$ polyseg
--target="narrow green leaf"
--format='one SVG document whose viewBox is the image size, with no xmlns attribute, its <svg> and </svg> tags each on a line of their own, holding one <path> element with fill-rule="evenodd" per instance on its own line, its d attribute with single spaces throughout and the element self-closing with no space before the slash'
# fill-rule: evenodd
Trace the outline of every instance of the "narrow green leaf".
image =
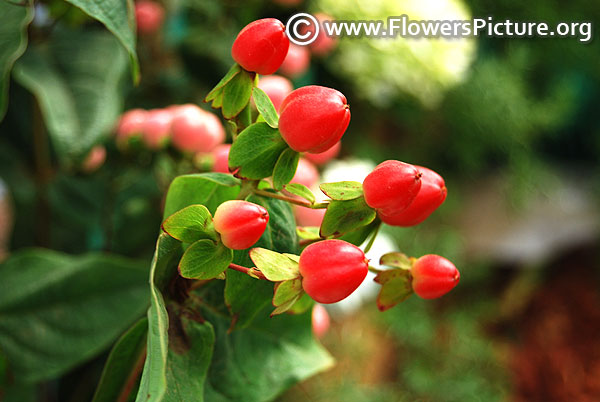
<svg viewBox="0 0 600 402">
<path fill-rule="evenodd" d="M 240 67 L 236 62 L 229 70 L 223 78 L 217 84 L 206 96 L 204 100 L 206 102 L 212 101 L 217 97 L 219 93 L 221 93 L 224 86 L 234 77 L 241 71 Z"/>
<path fill-rule="evenodd" d="M 363 195 L 363 191 L 362 184 L 358 182 L 352 181 L 341 181 L 343 182 L 328 183 L 324 183 L 320 185 L 320 189 L 330 198 L 334 200 L 338 200 L 342 201 L 355 199 Z"/>
<path fill-rule="evenodd" d="M 273 171 L 273 186 L 275 190 L 280 190 L 293 179 L 299 162 L 300 154 L 292 149 L 287 147 L 281 154 L 278 159 Z"/>
<path fill-rule="evenodd" d="M 278 307 L 286 303 L 295 298 L 298 298 L 301 294 L 303 290 L 302 285 L 302 280 L 299 278 L 295 278 L 297 279 L 288 280 L 277 283 L 274 288 L 274 294 L 272 302 L 273 306 Z"/>
<path fill-rule="evenodd" d="M 304 240 L 316 240 L 321 238 L 319 232 L 319 227 L 297 227 L 296 230 L 298 237 Z"/>
<path fill-rule="evenodd" d="M 302 314 L 309 310 L 315 303 L 313 299 L 312 299 L 304 292 L 301 297 L 296 301 L 292 307 L 286 311 L 290 314 Z"/>
<path fill-rule="evenodd" d="M 165 220 L 162 225 L 162 229 L 172 237 L 180 241 L 187 243 L 192 243 L 198 240 L 204 239 L 217 240 L 217 234 L 214 228 L 211 214 L 204 205 L 195 204 L 178 211 Z"/>
<path fill-rule="evenodd" d="M 6 111 L 8 103 L 8 93 L 10 72 L 16 60 L 22 55 L 26 48 L 28 39 L 27 32 L 27 28 L 33 19 L 33 11 L 32 0 L 27 0 L 25 6 L 14 4 L 8 1 L 0 1 L 0 13 L 3 21 L 0 25 L 0 121 L 2 120 Z"/>
<path fill-rule="evenodd" d="M 324 216 L 320 231 L 321 238 L 333 235 L 337 236 L 367 225 L 371 223 L 376 217 L 376 212 L 366 204 L 363 196 L 352 200 L 342 201 L 331 201 Z"/>
<path fill-rule="evenodd" d="M 199 240 L 188 247 L 183 256 L 179 265 L 179 269 L 181 276 L 190 279 L 212 279 L 218 276 L 225 271 L 233 259 L 233 252 L 222 244 L 209 240 Z"/>
<path fill-rule="evenodd" d="M 270 317 L 274 317 L 273 316 L 282 314 L 286 312 L 291 308 L 293 307 L 296 302 L 300 299 L 300 294 L 296 294 L 298 295 L 295 295 L 290 299 L 286 301 L 282 304 L 278 306 L 271 312 Z"/>
<path fill-rule="evenodd" d="M 399 268 L 410 271 L 412 266 L 411 260 L 406 254 L 398 252 L 392 252 L 383 255 L 380 259 L 380 265 L 388 266 L 392 267 Z"/>
<path fill-rule="evenodd" d="M 253 96 L 257 109 L 267 124 L 273 128 L 277 128 L 278 126 L 279 117 L 275 108 L 272 102 L 266 93 L 261 89 L 256 86 L 253 90 Z"/>
<path fill-rule="evenodd" d="M 411 283 L 412 277 L 409 270 L 400 268 L 398 269 L 392 269 L 380 272 L 375 278 L 374 281 L 382 285 L 382 287 L 377 298 L 377 306 L 380 311 L 384 311 L 407 299 L 413 292 Z"/>
<path fill-rule="evenodd" d="M 233 76 L 229 82 L 224 86 L 223 91 L 222 110 L 223 116 L 227 119 L 231 119 L 238 115 L 248 104 L 252 95 L 253 81 L 253 74 L 243 70 L 241 72 Z"/>
<path fill-rule="evenodd" d="M 287 256 L 274 251 L 263 248 L 253 248 L 250 252 L 250 257 L 256 266 L 265 276 L 269 280 L 275 282 L 283 281 L 297 278 L 300 275 L 298 267 L 298 263 Z"/>
<path fill-rule="evenodd" d="M 284 186 L 284 189 L 291 194 L 296 195 L 305 199 L 311 203 L 315 203 L 316 199 L 312 191 L 305 186 L 301 184 L 297 183 L 289 183 Z"/>
<path fill-rule="evenodd" d="M 255 123 L 250 126 L 241 132 L 236 140 L 231 147 L 229 155 L 229 165 L 230 171 L 237 171 L 236 176 L 252 179 L 260 179 L 271 176 L 280 154 L 288 147 L 277 129 L 273 129 L 267 123 Z"/>
<path fill-rule="evenodd" d="M 139 64 L 136 51 L 136 27 L 133 0 L 65 0 L 79 8 L 91 17 L 101 22 L 110 31 L 116 36 L 128 52 L 131 60 L 133 80 L 137 83 L 139 80 Z"/>
<path fill-rule="evenodd" d="M 376 230 L 378 226 L 381 222 L 377 219 L 375 219 L 369 224 L 350 231 L 338 238 L 341 240 L 343 240 L 355 245 L 358 246 L 362 245 L 372 233 Z"/>
</svg>

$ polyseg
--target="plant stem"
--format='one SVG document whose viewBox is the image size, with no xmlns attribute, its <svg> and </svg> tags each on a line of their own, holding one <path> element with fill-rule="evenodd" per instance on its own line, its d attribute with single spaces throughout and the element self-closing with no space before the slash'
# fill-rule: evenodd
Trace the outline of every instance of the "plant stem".
<svg viewBox="0 0 600 402">
<path fill-rule="evenodd" d="M 268 280 L 264 275 L 263 273 L 254 268 L 249 268 L 245 267 L 232 263 L 231 263 L 228 268 L 236 271 L 241 272 L 258 279 L 264 280 Z"/>
<path fill-rule="evenodd" d="M 254 194 L 262 196 L 281 200 L 297 205 L 308 208 L 315 209 L 323 209 L 327 208 L 328 204 L 327 202 L 313 204 L 306 201 L 301 200 L 280 194 L 258 189 L 253 189 Z"/>
<path fill-rule="evenodd" d="M 381 226 L 381 220 L 377 225 L 375 229 L 372 233 L 369 241 L 366 247 L 365 248 L 364 253 L 368 253 L 373 245 L 376 237 L 377 237 L 379 231 Z"/>
</svg>

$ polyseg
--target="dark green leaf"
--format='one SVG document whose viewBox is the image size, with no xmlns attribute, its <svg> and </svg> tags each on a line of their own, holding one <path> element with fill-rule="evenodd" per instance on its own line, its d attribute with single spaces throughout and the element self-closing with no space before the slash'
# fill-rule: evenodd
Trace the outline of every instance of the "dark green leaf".
<svg viewBox="0 0 600 402">
<path fill-rule="evenodd" d="M 230 69 L 226 74 L 219 82 L 206 96 L 204 101 L 207 102 L 212 101 L 223 93 L 222 89 L 232 78 L 238 74 L 241 70 L 240 66 L 236 62 Z"/>
<path fill-rule="evenodd" d="M 330 198 L 334 200 L 350 200 L 355 199 L 363 195 L 363 191 L 362 184 L 358 182 L 350 181 L 341 181 L 343 182 L 328 183 L 324 183 L 320 185 L 320 189 Z"/>
<path fill-rule="evenodd" d="M 298 268 L 298 263 L 285 255 L 266 249 L 257 247 L 252 249 L 250 252 L 250 257 L 258 269 L 271 281 L 276 282 L 288 280 L 296 278 L 300 275 Z"/>
<path fill-rule="evenodd" d="M 249 103 L 252 93 L 254 74 L 243 70 L 241 72 L 232 77 L 230 81 L 223 87 L 222 114 L 227 119 L 231 119 L 238 115 Z"/>
<path fill-rule="evenodd" d="M 211 213 L 214 213 L 217 207 L 226 200 L 234 199 L 239 192 L 239 180 L 227 174 L 221 173 L 205 173 L 201 174 L 193 174 L 176 177 L 171 184 L 166 197 L 164 213 L 165 219 L 174 213 L 190 205 L 199 204 L 206 206 Z"/>
<path fill-rule="evenodd" d="M 294 195 L 296 195 L 305 199 L 311 203 L 314 203 L 316 199 L 312 191 L 302 184 L 296 183 L 285 184 L 284 189 Z"/>
<path fill-rule="evenodd" d="M 363 197 L 360 197 L 352 200 L 342 201 L 331 201 L 324 216 L 320 231 L 321 236 L 324 237 L 343 234 L 369 224 L 376 218 L 376 212 L 366 204 Z"/>
<path fill-rule="evenodd" d="M 162 225 L 163 230 L 173 237 L 180 241 L 188 243 L 192 243 L 198 240 L 205 239 L 217 240 L 217 234 L 214 228 L 211 214 L 205 206 L 196 204 L 187 207 L 178 211 L 165 220 Z"/>
<path fill-rule="evenodd" d="M 123 393 L 126 385 L 130 381 L 135 381 L 136 379 L 131 377 L 136 371 L 136 367 L 144 363 L 146 344 L 148 329 L 148 322 L 145 317 L 131 327 L 126 333 L 122 335 L 114 346 L 109 355 L 103 370 L 101 378 L 93 398 L 93 402 L 111 402 L 119 400 L 119 396 Z M 131 392 L 137 392 L 134 388 Z"/>
<path fill-rule="evenodd" d="M 377 298 L 377 305 L 380 311 L 384 311 L 407 299 L 413 292 L 411 283 L 412 277 L 409 270 L 399 268 L 382 271 L 373 279 L 382 286 Z"/>
<path fill-rule="evenodd" d="M 92 254 L 76 257 L 44 249 L 33 249 L 16 253 L 0 267 L 3 289 L 0 293 L 0 347 L 9 360 L 16 377 L 23 381 L 33 382 L 55 377 L 104 350 L 142 314 L 148 304 L 147 277 L 146 264 L 115 256 Z"/>
<path fill-rule="evenodd" d="M 268 96 L 261 88 L 255 87 L 253 90 L 253 96 L 257 109 L 267 124 L 273 128 L 277 128 L 279 118 L 276 110 L 271 100 Z"/>
<path fill-rule="evenodd" d="M 33 7 L 30 0 L 26 0 L 26 6 L 15 5 L 8 1 L 0 1 L 0 14 L 3 20 L 0 26 L 0 122 L 5 114 L 8 102 L 8 89 L 10 72 L 15 61 L 22 55 L 26 48 L 28 39 L 27 34 L 27 28 L 33 18 Z"/>
<path fill-rule="evenodd" d="M 225 271 L 233 259 L 233 252 L 222 244 L 209 240 L 199 240 L 188 247 L 181 260 L 179 266 L 179 271 L 182 277 L 193 279 L 201 279 L 205 280 L 215 278 Z"/>
<path fill-rule="evenodd" d="M 367 225 L 348 232 L 339 238 L 340 239 L 348 242 L 357 246 L 359 246 L 364 243 L 367 238 L 373 233 L 373 231 L 377 229 L 378 225 L 380 225 L 380 221 L 376 218 L 374 221 Z"/>
<path fill-rule="evenodd" d="M 250 179 L 260 179 L 271 176 L 278 159 L 281 154 L 287 147 L 278 130 L 271 128 L 267 123 L 255 123 L 250 126 L 241 132 L 236 140 L 231 147 L 229 155 L 229 165 L 230 171 L 237 171 L 236 175 Z"/>
<path fill-rule="evenodd" d="M 273 186 L 276 190 L 280 190 L 294 178 L 298 164 L 300 154 L 290 148 L 286 148 L 280 155 L 274 168 L 273 175 Z"/>
</svg>

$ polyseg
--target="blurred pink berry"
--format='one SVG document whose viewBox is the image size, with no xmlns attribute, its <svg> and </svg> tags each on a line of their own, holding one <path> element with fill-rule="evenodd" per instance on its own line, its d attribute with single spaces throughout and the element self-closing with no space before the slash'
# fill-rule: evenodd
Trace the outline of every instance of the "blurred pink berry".
<svg viewBox="0 0 600 402">
<path fill-rule="evenodd" d="M 326 34 L 326 31 L 323 25 L 323 21 L 330 21 L 334 19 L 330 16 L 323 13 L 317 13 L 313 15 L 319 22 L 320 26 L 320 30 L 316 40 L 309 45 L 310 49 L 314 54 L 319 55 L 325 55 L 329 53 L 336 46 L 337 42 L 336 38 L 331 37 Z M 305 31 L 310 31 L 310 27 L 306 27 Z"/>
<path fill-rule="evenodd" d="M 129 138 L 140 135 L 142 134 L 147 116 L 147 111 L 140 109 L 133 109 L 123 113 L 119 121 L 116 131 L 117 144 L 125 145 Z"/>
<path fill-rule="evenodd" d="M 92 148 L 86 157 L 82 164 L 82 170 L 87 173 L 91 173 L 95 171 L 101 167 L 105 161 L 106 157 L 106 151 L 105 147 L 101 145 L 97 145 Z"/>
<path fill-rule="evenodd" d="M 267 76 L 261 77 L 259 81 L 258 88 L 262 89 L 269 97 L 273 104 L 276 110 L 278 110 L 283 100 L 287 95 L 293 91 L 293 85 L 290 80 L 284 77 L 276 75 Z"/>
<path fill-rule="evenodd" d="M 308 153 L 304 154 L 304 157 L 313 163 L 317 165 L 323 165 L 338 156 L 341 150 L 341 142 L 342 141 L 338 142 L 332 147 L 325 151 L 321 153 L 316 154 L 312 153 Z"/>
<path fill-rule="evenodd" d="M 307 47 L 291 44 L 290 45 L 288 52 L 279 70 L 283 74 L 292 78 L 297 77 L 305 73 L 309 67 L 310 63 L 310 53 Z"/>
<path fill-rule="evenodd" d="M 319 179 L 319 173 L 316 167 L 310 162 L 304 158 L 300 158 L 296 172 L 293 178 L 292 177 L 291 183 L 296 183 L 301 184 L 309 188 L 313 187 L 318 183 Z"/>
<path fill-rule="evenodd" d="M 178 149 L 184 152 L 190 152 L 194 153 L 203 152 L 207 153 L 213 150 L 217 145 L 222 144 L 225 140 L 225 131 L 221 122 L 215 115 L 202 109 L 195 105 L 191 104 L 181 106 L 177 109 L 173 118 L 172 131 L 172 143 Z"/>
<path fill-rule="evenodd" d="M 281 5 L 290 7 L 299 5 L 301 4 L 303 0 L 273 0 L 274 3 Z"/>
<path fill-rule="evenodd" d="M 230 144 L 222 144 L 214 148 L 211 153 L 214 160 L 214 163 L 212 167 L 212 171 L 215 172 L 225 173 L 229 173 L 228 163 L 228 159 L 229 153 L 231 146 Z"/>
<path fill-rule="evenodd" d="M 307 226 L 316 227 L 320 227 L 324 216 L 327 209 L 316 209 L 308 208 L 300 206 L 294 206 L 294 213 L 297 226 L 305 227 Z"/>
<path fill-rule="evenodd" d="M 138 32 L 142 34 L 151 34 L 157 31 L 162 25 L 164 18 L 164 9 L 159 3 L 148 0 L 140 0 L 135 3 L 135 14 Z"/>
<path fill-rule="evenodd" d="M 313 332 L 317 338 L 322 338 L 329 329 L 330 325 L 330 318 L 328 313 L 326 309 L 320 304 L 314 304 L 312 312 L 312 328 Z"/>
<path fill-rule="evenodd" d="M 142 138 L 144 143 L 149 149 L 156 150 L 160 149 L 166 145 L 171 134 L 171 128 L 173 116 L 172 112 L 166 109 L 154 109 L 149 111 L 144 125 L 143 134 Z"/>
</svg>

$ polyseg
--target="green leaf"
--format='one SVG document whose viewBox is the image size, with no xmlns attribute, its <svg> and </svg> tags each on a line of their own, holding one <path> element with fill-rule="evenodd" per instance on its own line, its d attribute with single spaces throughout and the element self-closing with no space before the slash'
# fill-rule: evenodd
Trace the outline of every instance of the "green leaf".
<svg viewBox="0 0 600 402">
<path fill-rule="evenodd" d="M 357 246 L 359 246 L 365 242 L 365 240 L 374 232 L 380 224 L 380 220 L 376 219 L 369 224 L 348 232 L 343 235 L 339 239 L 346 241 Z"/>
<path fill-rule="evenodd" d="M 297 262 L 283 254 L 278 253 L 274 251 L 262 248 L 253 248 L 250 252 L 250 257 L 256 266 L 265 276 L 269 280 L 275 282 L 283 281 L 297 278 L 300 275 Z"/>
<path fill-rule="evenodd" d="M 240 66 L 236 62 L 221 80 L 217 84 L 206 96 L 204 100 L 206 102 L 212 101 L 222 94 L 223 92 L 222 90 L 224 86 L 236 76 L 241 70 Z"/>
<path fill-rule="evenodd" d="M 343 234 L 369 224 L 376 218 L 376 212 L 366 204 L 363 197 L 360 197 L 352 200 L 340 201 L 333 200 L 329 204 L 322 223 L 320 231 L 321 236 L 324 237 Z"/>
<path fill-rule="evenodd" d="M 399 268 L 410 271 L 412 267 L 412 263 L 409 257 L 403 253 L 397 252 L 391 252 L 381 256 L 380 261 L 380 265 L 388 266 L 392 267 Z"/>
<path fill-rule="evenodd" d="M 280 155 L 288 147 L 277 129 L 273 129 L 267 123 L 256 123 L 251 125 L 241 132 L 231 147 L 229 155 L 229 165 L 230 171 L 237 171 L 235 175 L 251 179 L 260 179 L 271 176 Z"/>
<path fill-rule="evenodd" d="M 180 210 L 172 215 L 163 222 L 162 229 L 170 235 L 180 241 L 187 243 L 192 243 L 198 240 L 204 239 L 217 240 L 218 236 L 214 228 L 211 214 L 204 205 L 195 204 Z"/>
<path fill-rule="evenodd" d="M 312 191 L 302 184 L 296 183 L 285 184 L 284 188 L 287 192 L 305 199 L 311 203 L 315 203 L 316 199 Z"/>
<path fill-rule="evenodd" d="M 125 53 L 115 38 L 106 32 L 92 31 L 79 31 L 75 33 L 68 31 L 53 36 L 48 46 L 40 45 L 30 47 L 14 66 L 13 75 L 16 81 L 33 93 L 39 104 L 52 142 L 62 162 L 82 157 L 94 145 L 111 132 L 121 110 L 123 98 L 121 82 L 126 72 L 127 61 Z"/>
<path fill-rule="evenodd" d="M 397 269 L 392 269 L 379 272 L 374 281 L 382 285 L 382 287 L 377 298 L 377 306 L 380 311 L 384 311 L 407 299 L 413 292 L 411 281 L 413 280 L 409 270 L 399 268 Z"/>
<path fill-rule="evenodd" d="M 273 291 L 273 286 L 269 281 L 256 280 L 240 272 L 229 270 L 227 274 L 225 293 L 225 300 L 227 305 L 237 321 L 236 328 L 242 328 L 250 324 L 256 315 L 262 310 L 270 307 Z M 298 240 L 295 230 L 293 210 L 287 202 L 270 198 L 265 198 L 252 195 L 246 200 L 262 206 L 268 210 L 270 218 L 265 231 L 255 246 L 265 248 L 283 253 L 298 254 Z M 254 265 L 249 256 L 248 250 L 236 250 L 234 254 L 234 263 L 250 268 Z"/>
<path fill-rule="evenodd" d="M 172 182 L 169 188 L 166 198 L 164 212 L 165 219 L 174 213 L 190 205 L 199 204 L 206 206 L 212 215 L 218 206 L 226 200 L 235 199 L 240 189 L 240 181 L 228 174 L 220 173 L 203 173 L 201 174 L 193 174 L 176 177 Z"/>
<path fill-rule="evenodd" d="M 273 128 L 277 128 L 278 126 L 279 117 L 275 108 L 271 100 L 268 96 L 261 88 L 255 87 L 253 90 L 253 96 L 257 109 L 260 114 L 264 119 L 267 124 Z"/>
<path fill-rule="evenodd" d="M 205 280 L 215 278 L 225 271 L 233 259 L 233 254 L 232 250 L 226 247 L 222 243 L 204 239 L 197 241 L 188 247 L 183 256 L 180 262 L 179 267 L 180 274 L 185 278 L 192 279 L 201 279 Z"/>
<path fill-rule="evenodd" d="M 272 303 L 276 308 L 292 300 L 296 301 L 300 296 L 303 291 L 302 284 L 302 280 L 299 278 L 295 278 L 297 279 L 287 280 L 276 284 L 274 288 L 274 295 Z"/>
<path fill-rule="evenodd" d="M 27 6 L 16 5 L 8 1 L 0 1 L 0 13 L 3 21 L 0 25 L 0 121 L 2 120 L 6 111 L 8 103 L 8 93 L 10 72 L 16 60 L 22 55 L 26 48 L 28 39 L 27 32 L 27 28 L 33 19 L 33 7 L 30 0 L 26 0 Z"/>
<path fill-rule="evenodd" d="M 328 183 L 324 183 L 320 185 L 320 189 L 330 198 L 334 200 L 338 200 L 342 201 L 347 200 L 352 200 L 362 196 L 363 192 L 362 184 L 358 182 L 352 181 L 341 181 L 343 182 Z"/>
<path fill-rule="evenodd" d="M 300 154 L 292 149 L 287 147 L 280 155 L 274 168 L 273 175 L 273 186 L 275 190 L 280 190 L 293 179 L 299 162 Z"/>
<path fill-rule="evenodd" d="M 297 227 L 296 230 L 297 234 L 300 239 L 307 240 L 314 240 L 321 239 L 319 232 L 319 227 Z"/>
<path fill-rule="evenodd" d="M 288 313 L 293 314 L 301 314 L 305 312 L 311 308 L 315 303 L 313 299 L 311 299 L 305 292 L 294 304 L 292 307 L 287 310 Z"/>
<path fill-rule="evenodd" d="M 243 70 L 241 72 L 233 76 L 229 82 L 223 87 L 222 114 L 227 119 L 231 119 L 238 115 L 249 103 L 252 93 L 254 74 Z"/>
<path fill-rule="evenodd" d="M 107 347 L 130 326 L 133 321 L 142 315 L 148 304 L 147 269 L 144 264 L 120 257 L 103 254 L 89 254 L 76 257 L 44 249 L 30 249 L 13 254 L 0 268 L 2 287 L 0 294 L 0 348 L 9 360 L 16 378 L 26 382 L 34 382 L 57 377 L 78 364 L 95 356 Z"/>
<path fill-rule="evenodd" d="M 290 299 L 286 301 L 279 306 L 278 306 L 271 312 L 270 317 L 272 317 L 276 315 L 279 315 L 284 313 L 291 309 L 300 298 L 301 296 L 300 294 L 296 294 Z"/>
<path fill-rule="evenodd" d="M 106 26 L 107 29 L 115 35 L 128 52 L 131 62 L 133 79 L 136 84 L 139 80 L 139 64 L 136 51 L 136 27 L 133 0 L 65 0 L 79 8 L 91 17 L 99 21 Z"/>
<path fill-rule="evenodd" d="M 119 339 L 114 346 L 109 355 L 93 398 L 93 402 L 110 402 L 119 400 L 119 396 L 123 393 L 126 385 L 130 381 L 134 381 L 138 378 L 132 378 L 131 375 L 136 372 L 137 365 L 144 364 L 146 344 L 148 329 L 148 322 L 145 317 L 136 323 L 124 334 Z"/>
</svg>

